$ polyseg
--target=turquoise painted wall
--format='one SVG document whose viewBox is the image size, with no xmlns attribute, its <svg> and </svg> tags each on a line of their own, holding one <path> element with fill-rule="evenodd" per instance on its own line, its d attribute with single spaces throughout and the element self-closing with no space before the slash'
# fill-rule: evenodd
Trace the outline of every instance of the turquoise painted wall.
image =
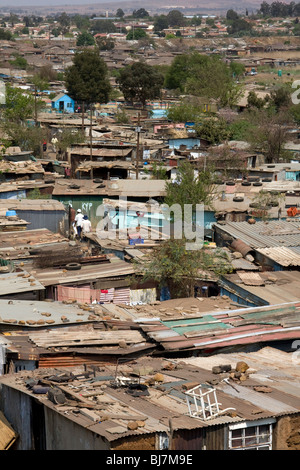
<svg viewBox="0 0 300 470">
<path fill-rule="evenodd" d="M 81 209 L 84 214 L 88 215 L 92 225 L 92 229 L 96 228 L 97 224 L 101 219 L 101 217 L 97 216 L 97 210 L 99 206 L 103 203 L 103 197 L 99 196 L 71 195 L 67 196 L 67 195 L 58 196 L 53 196 L 53 198 L 61 202 L 66 205 L 67 208 L 70 204 L 74 210 Z"/>
</svg>

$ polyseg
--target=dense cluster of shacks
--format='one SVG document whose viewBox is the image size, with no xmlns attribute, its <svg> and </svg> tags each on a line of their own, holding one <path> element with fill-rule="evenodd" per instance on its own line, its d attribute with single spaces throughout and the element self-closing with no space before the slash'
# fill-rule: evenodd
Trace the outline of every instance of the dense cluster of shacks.
<svg viewBox="0 0 300 470">
<path fill-rule="evenodd" d="M 50 131 L 46 158 L 35 159 L 33 154 L 18 148 L 8 148 L 1 161 L 0 214 L 0 448 L 18 450 L 203 450 L 269 449 L 298 450 L 300 417 L 298 340 L 300 333 L 299 307 L 300 225 L 298 211 L 300 191 L 300 165 L 297 161 L 298 148 L 292 136 L 288 148 L 294 155 L 295 163 L 266 165 L 262 154 L 250 152 L 244 142 L 229 142 L 230 153 L 240 156 L 248 179 L 222 177 L 222 158 L 215 161 L 220 173 L 213 209 L 206 207 L 204 216 L 206 249 L 212 252 L 222 249 L 228 260 L 230 273 L 217 277 L 211 272 L 199 271 L 193 298 L 169 299 L 155 282 L 143 282 L 136 277 L 135 264 L 162 241 L 160 228 L 163 218 L 160 206 L 165 196 L 165 180 L 153 179 L 155 166 L 161 163 L 168 179 L 175 179 L 180 162 L 189 160 L 198 170 L 210 156 L 210 142 L 195 137 L 188 126 L 174 124 L 147 111 L 163 110 L 171 103 L 150 103 L 144 112 L 131 106 L 125 108 L 130 117 L 128 125 L 118 124 L 115 117 L 119 103 L 111 103 L 99 109 L 92 122 L 92 144 L 73 145 L 63 157 L 50 143 L 60 128 L 78 129 L 83 125 L 77 114 L 42 113 L 39 118 L 41 125 Z M 253 201 L 261 189 L 283 195 L 268 211 L 268 220 L 261 218 Z M 130 236 L 99 239 L 97 228 L 104 214 L 98 210 L 103 207 L 117 234 L 126 233 L 129 227 L 135 229 Z M 89 218 L 92 228 L 80 241 L 73 230 L 74 214 L 79 210 Z M 142 128 L 138 144 L 136 126 L 138 113 Z M 125 199 L 128 204 L 124 210 L 121 205 Z M 86 135 L 90 124 L 86 119 Z"/>
</svg>

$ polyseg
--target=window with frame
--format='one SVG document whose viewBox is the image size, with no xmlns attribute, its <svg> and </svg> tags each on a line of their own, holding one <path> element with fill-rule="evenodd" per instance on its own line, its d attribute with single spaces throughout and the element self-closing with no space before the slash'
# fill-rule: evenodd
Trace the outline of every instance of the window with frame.
<svg viewBox="0 0 300 470">
<path fill-rule="evenodd" d="M 272 450 L 272 426 L 274 422 L 273 420 L 268 421 L 264 421 L 252 423 L 251 422 L 238 424 L 229 426 L 229 431 L 228 450 Z"/>
</svg>

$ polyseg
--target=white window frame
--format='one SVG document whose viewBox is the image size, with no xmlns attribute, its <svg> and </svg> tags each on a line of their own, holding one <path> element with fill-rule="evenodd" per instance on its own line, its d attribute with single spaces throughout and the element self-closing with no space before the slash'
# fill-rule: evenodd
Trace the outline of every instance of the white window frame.
<svg viewBox="0 0 300 470">
<path fill-rule="evenodd" d="M 229 426 L 228 443 L 228 450 L 259 450 L 263 447 L 268 447 L 268 450 L 272 450 L 273 423 L 276 423 L 276 420 L 272 418 L 268 419 L 253 421 L 249 421 L 241 423 L 237 423 Z M 254 434 L 257 438 L 257 443 L 247 446 L 245 443 L 245 437 L 246 439 L 245 430 L 248 428 L 255 428 L 255 432 Z M 260 426 L 265 426 L 269 426 L 269 438 L 267 442 L 259 443 L 259 430 Z M 237 429 L 242 430 L 241 437 L 237 438 L 232 438 L 232 431 L 237 430 Z M 233 441 L 236 439 L 241 439 L 243 444 L 242 446 L 238 447 L 233 447 Z"/>
</svg>

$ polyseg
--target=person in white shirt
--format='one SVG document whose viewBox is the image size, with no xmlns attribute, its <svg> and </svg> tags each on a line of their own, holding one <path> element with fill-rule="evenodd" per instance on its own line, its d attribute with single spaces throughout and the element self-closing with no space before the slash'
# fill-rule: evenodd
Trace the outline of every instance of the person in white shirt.
<svg viewBox="0 0 300 470">
<path fill-rule="evenodd" d="M 85 235 L 91 231 L 91 224 L 90 220 L 89 220 L 87 215 L 84 215 L 82 225 L 82 234 L 84 238 L 86 238 Z"/>
<path fill-rule="evenodd" d="M 81 213 L 81 209 L 78 209 L 75 218 L 75 222 L 76 226 L 77 234 L 79 238 L 80 240 L 81 238 L 82 227 L 83 219 L 83 214 Z"/>
</svg>

